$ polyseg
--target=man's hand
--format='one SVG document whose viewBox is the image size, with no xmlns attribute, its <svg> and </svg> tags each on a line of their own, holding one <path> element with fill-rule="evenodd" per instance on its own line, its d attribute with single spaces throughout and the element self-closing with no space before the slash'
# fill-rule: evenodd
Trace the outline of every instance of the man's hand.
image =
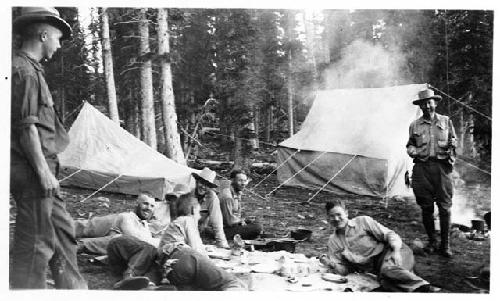
<svg viewBox="0 0 500 301">
<path fill-rule="evenodd" d="M 55 176 L 53 175 L 51 171 L 47 169 L 42 173 L 40 175 L 40 181 L 45 197 L 51 197 L 58 196 L 59 194 L 59 182 Z"/>
<path fill-rule="evenodd" d="M 326 266 L 330 266 L 330 261 L 327 256 L 326 254 L 322 254 L 319 258 L 320 263 Z"/>
<path fill-rule="evenodd" d="M 403 265 L 402 264 L 402 257 L 399 249 L 392 252 L 391 257 L 396 265 L 399 266 Z"/>
<path fill-rule="evenodd" d="M 411 145 L 410 144 L 407 148 L 407 152 L 408 154 L 411 158 L 415 158 L 417 155 L 417 151 L 415 146 Z"/>
</svg>

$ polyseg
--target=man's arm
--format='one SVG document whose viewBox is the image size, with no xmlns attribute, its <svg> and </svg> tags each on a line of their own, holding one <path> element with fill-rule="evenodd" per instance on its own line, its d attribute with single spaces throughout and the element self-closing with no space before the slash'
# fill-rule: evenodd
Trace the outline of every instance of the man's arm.
<svg viewBox="0 0 500 301">
<path fill-rule="evenodd" d="M 186 237 L 186 241 L 189 246 L 193 249 L 206 256 L 208 256 L 206 252 L 205 246 L 202 241 L 198 230 L 198 226 L 196 224 L 194 219 L 192 218 L 186 218 L 185 220 L 184 229 Z"/>
<path fill-rule="evenodd" d="M 147 242 L 156 247 L 158 247 L 160 239 L 158 238 L 153 238 L 152 235 L 147 226 L 141 225 L 135 219 L 129 212 L 125 214 L 120 214 L 118 226 L 123 235 L 129 235 L 137 238 L 143 241 Z"/>
<path fill-rule="evenodd" d="M 402 246 L 402 241 L 399 235 L 392 230 L 384 226 L 376 221 L 372 218 L 368 216 L 362 216 L 361 218 L 363 223 L 363 227 L 368 230 L 368 232 L 372 234 L 378 241 L 386 243 L 395 251 L 399 251 Z"/>
<path fill-rule="evenodd" d="M 333 241 L 331 236 L 327 244 L 327 248 L 328 252 L 320 257 L 320 262 L 325 265 L 329 267 L 334 273 L 342 275 L 347 275 L 349 272 L 348 264 L 345 260 L 341 254 L 342 252 Z"/>
<path fill-rule="evenodd" d="M 415 140 L 413 136 L 413 129 L 414 123 L 412 123 L 409 128 L 409 139 L 406 145 L 408 155 L 412 158 L 415 158 L 417 154 L 416 148 L 416 144 Z"/>
<path fill-rule="evenodd" d="M 220 201 L 220 206 L 223 219 L 223 220 L 226 225 L 232 225 L 241 221 L 239 217 L 235 215 L 234 214 L 234 203 L 235 201 L 231 194 L 230 190 L 225 190 L 221 192 Z"/>
<path fill-rule="evenodd" d="M 42 151 L 38 130 L 35 124 L 32 123 L 23 127 L 20 131 L 20 144 L 28 160 L 38 176 L 43 190 L 46 197 L 51 197 L 59 194 L 59 182 L 51 171 L 45 158 Z"/>
</svg>

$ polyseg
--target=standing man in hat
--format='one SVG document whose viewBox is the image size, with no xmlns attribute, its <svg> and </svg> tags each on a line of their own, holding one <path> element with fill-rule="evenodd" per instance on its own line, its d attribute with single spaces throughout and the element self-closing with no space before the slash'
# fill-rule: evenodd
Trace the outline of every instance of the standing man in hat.
<svg viewBox="0 0 500 301">
<path fill-rule="evenodd" d="M 200 229 L 200 233 L 206 232 L 210 232 L 213 230 L 217 246 L 223 248 L 229 248 L 228 242 L 227 242 L 223 227 L 223 220 L 219 198 L 213 189 L 218 187 L 214 182 L 216 176 L 215 172 L 206 167 L 199 173 L 192 173 L 192 175 L 196 181 L 194 196 L 198 201 L 201 207 L 200 209 L 201 217 L 199 221 Z M 211 225 L 211 229 L 209 228 L 209 224 Z"/>
<path fill-rule="evenodd" d="M 417 203 L 422 208 L 422 218 L 425 230 L 428 236 L 428 244 L 425 249 L 428 254 L 437 251 L 443 256 L 449 258 L 453 256 L 450 246 L 450 238 L 449 234 L 451 219 L 451 212 L 453 189 L 451 174 L 455 158 L 456 137 L 454 128 L 450 118 L 435 112 L 436 102 L 441 100 L 440 95 L 434 95 L 434 91 L 428 89 L 418 92 L 418 99 L 412 102 L 422 110 L 423 115 L 411 123 L 409 130 L 409 139 L 407 145 L 407 152 L 414 162 L 412 184 Z M 441 241 L 439 249 L 436 241 L 434 219 L 434 203 L 436 203 L 439 211 Z"/>
<path fill-rule="evenodd" d="M 10 277 L 11 287 L 17 289 L 46 289 L 47 266 L 51 269 L 56 288 L 69 289 L 87 289 L 87 284 L 79 272 L 77 264 L 75 231 L 73 221 L 65 208 L 66 204 L 59 194 L 59 183 L 56 177 L 59 165 L 57 155 L 65 149 L 69 142 L 69 138 L 54 109 L 52 97 L 46 82 L 43 68 L 40 62 L 51 58 L 61 46 L 60 41 L 70 38 L 72 31 L 68 23 L 62 19 L 56 9 L 43 7 L 23 7 L 21 15 L 13 21 L 13 31 L 21 36 L 22 43 L 21 48 L 13 54 L 12 61 L 11 130 L 10 190 L 16 202 L 17 211 Z"/>
</svg>

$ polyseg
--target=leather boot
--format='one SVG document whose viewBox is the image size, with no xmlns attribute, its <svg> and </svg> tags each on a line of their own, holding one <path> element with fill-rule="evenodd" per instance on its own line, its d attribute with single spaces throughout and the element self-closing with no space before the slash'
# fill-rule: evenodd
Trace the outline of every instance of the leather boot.
<svg viewBox="0 0 500 301">
<path fill-rule="evenodd" d="M 428 237 L 428 244 L 424 248 L 424 252 L 428 253 L 429 254 L 433 253 L 437 250 L 437 246 L 435 230 L 434 217 L 432 212 L 424 212 L 423 210 L 422 215 L 422 219 L 424 227 Z"/>
<path fill-rule="evenodd" d="M 445 257 L 450 258 L 454 255 L 453 254 L 450 247 L 450 237 L 449 232 L 450 228 L 451 216 L 449 210 L 440 210 L 439 214 L 440 218 L 440 233 L 441 238 L 440 255 L 444 256 Z"/>
</svg>

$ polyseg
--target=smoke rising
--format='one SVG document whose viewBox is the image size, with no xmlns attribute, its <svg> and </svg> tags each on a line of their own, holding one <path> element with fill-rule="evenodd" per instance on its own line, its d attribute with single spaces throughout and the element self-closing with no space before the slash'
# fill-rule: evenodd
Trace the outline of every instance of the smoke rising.
<svg viewBox="0 0 500 301">
<path fill-rule="evenodd" d="M 404 55 L 400 53 L 396 47 L 386 49 L 379 45 L 375 45 L 369 42 L 360 40 L 356 40 L 341 51 L 341 59 L 332 65 L 324 72 L 323 77 L 324 81 L 323 85 L 325 89 L 373 88 L 385 87 L 404 84 L 408 82 L 402 76 L 400 71 L 406 62 Z"/>
</svg>

